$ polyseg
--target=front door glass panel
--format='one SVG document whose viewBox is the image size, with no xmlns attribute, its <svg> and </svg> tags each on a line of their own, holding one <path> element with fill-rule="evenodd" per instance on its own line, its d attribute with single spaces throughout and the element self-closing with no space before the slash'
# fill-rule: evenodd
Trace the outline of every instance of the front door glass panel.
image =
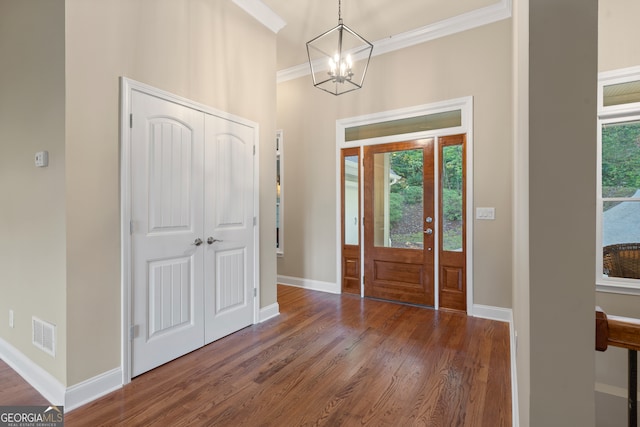
<svg viewBox="0 0 640 427">
<path fill-rule="evenodd" d="M 358 155 L 351 155 L 349 156 L 344 156 L 344 231 L 344 244 L 349 245 L 359 245 L 359 223 L 358 219 L 359 213 L 359 194 L 358 190 L 359 180 L 358 176 L 359 172 Z"/>
<path fill-rule="evenodd" d="M 423 148 L 374 154 L 373 160 L 374 174 L 374 246 L 379 247 L 390 247 L 422 250 L 424 245 L 423 228 L 422 224 L 424 207 L 423 202 L 424 189 L 423 182 Z"/>
<path fill-rule="evenodd" d="M 463 245 L 463 167 L 463 158 L 462 145 L 456 145 L 444 146 L 442 149 L 442 168 L 441 172 L 442 190 L 442 232 L 443 250 L 448 251 L 462 251 Z"/>
</svg>

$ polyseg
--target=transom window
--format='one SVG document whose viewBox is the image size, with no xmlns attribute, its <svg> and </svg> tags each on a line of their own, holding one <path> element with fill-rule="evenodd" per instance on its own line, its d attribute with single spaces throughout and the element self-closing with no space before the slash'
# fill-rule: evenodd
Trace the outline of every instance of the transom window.
<svg viewBox="0 0 640 427">
<path fill-rule="evenodd" d="M 598 149 L 598 183 L 597 278 L 597 287 L 602 290 L 636 293 L 640 293 L 640 97 L 638 96 L 640 87 L 640 66 L 632 69 L 620 70 L 601 74 L 599 80 Z"/>
</svg>

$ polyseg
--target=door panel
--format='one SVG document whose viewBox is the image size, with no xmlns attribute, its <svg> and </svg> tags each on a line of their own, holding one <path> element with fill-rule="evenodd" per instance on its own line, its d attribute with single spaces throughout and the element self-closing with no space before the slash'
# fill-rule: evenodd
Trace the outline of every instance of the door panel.
<svg viewBox="0 0 640 427">
<path fill-rule="evenodd" d="M 360 160 L 360 152 L 359 148 L 342 149 L 342 170 L 341 174 L 342 214 L 342 292 L 360 295 L 361 291 L 360 228 L 360 194 L 359 190 Z"/>
<path fill-rule="evenodd" d="M 364 238 L 365 268 L 365 296 L 426 305 L 434 305 L 434 231 L 427 219 L 434 217 L 434 178 L 433 151 L 433 138 L 413 141 L 364 147 L 364 183 L 365 234 Z"/>
<path fill-rule="evenodd" d="M 131 91 L 133 125 L 131 129 L 132 311 L 134 338 L 132 342 L 132 376 L 136 376 L 253 323 L 254 297 L 254 157 L 253 153 L 255 129 L 137 91 Z"/>
<path fill-rule="evenodd" d="M 439 138 L 440 162 L 439 172 L 440 178 L 440 231 L 439 263 L 440 267 L 439 298 L 439 307 L 456 310 L 466 311 L 466 223 L 466 188 L 465 184 L 466 156 L 465 135 L 454 135 Z"/>
<path fill-rule="evenodd" d="M 202 152 L 204 140 L 202 113 L 136 91 L 132 92 L 132 111 L 135 118 L 131 139 L 132 231 L 133 324 L 137 326 L 133 340 L 132 375 L 137 375 L 202 346 L 204 341 L 203 302 L 201 297 L 203 290 L 203 251 L 192 243 L 203 234 L 202 202 L 203 158 L 196 153 Z"/>
<path fill-rule="evenodd" d="M 217 117 L 208 115 L 205 119 L 206 137 L 205 155 L 207 164 L 205 183 L 205 233 L 206 237 L 205 264 L 205 318 L 206 344 L 247 326 L 253 324 L 254 278 L 254 221 L 253 164 L 254 130 L 250 127 Z"/>
</svg>

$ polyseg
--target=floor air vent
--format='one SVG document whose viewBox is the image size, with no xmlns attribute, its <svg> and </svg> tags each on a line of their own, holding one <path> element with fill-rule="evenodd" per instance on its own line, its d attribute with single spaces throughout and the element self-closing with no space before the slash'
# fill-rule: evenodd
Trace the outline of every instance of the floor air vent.
<svg viewBox="0 0 640 427">
<path fill-rule="evenodd" d="M 55 325 L 32 316 L 32 341 L 34 345 L 49 354 L 55 357 Z"/>
</svg>

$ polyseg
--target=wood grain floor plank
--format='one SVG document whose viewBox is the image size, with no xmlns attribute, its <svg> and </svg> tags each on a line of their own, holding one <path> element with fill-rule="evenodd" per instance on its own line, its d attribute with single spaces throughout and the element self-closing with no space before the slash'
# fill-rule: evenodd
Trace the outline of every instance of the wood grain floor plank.
<svg viewBox="0 0 640 427">
<path fill-rule="evenodd" d="M 280 316 L 242 330 L 140 376 L 121 389 L 65 415 L 65 426 L 312 426 L 506 426 L 511 424 L 511 400 L 508 324 L 467 317 L 463 314 L 361 298 L 351 295 L 335 295 L 278 285 Z M 20 404 L 38 404 L 38 394 L 23 383 L 12 388 Z M 3 383 L 15 373 L 3 369 L 0 363 L 0 379 Z M 9 399 L 0 388 L 0 405 Z"/>
</svg>

